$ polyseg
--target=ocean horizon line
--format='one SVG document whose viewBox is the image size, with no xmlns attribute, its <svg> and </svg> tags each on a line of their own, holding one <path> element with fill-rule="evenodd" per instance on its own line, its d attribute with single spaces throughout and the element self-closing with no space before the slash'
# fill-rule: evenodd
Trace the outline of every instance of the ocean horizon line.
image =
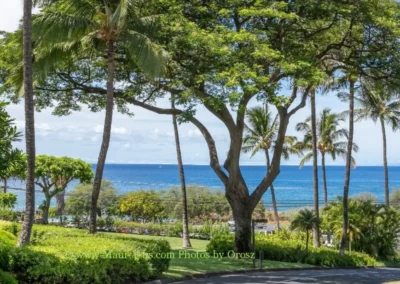
<svg viewBox="0 0 400 284">
<path fill-rule="evenodd" d="M 176 166 L 179 164 L 175 163 L 146 163 L 142 162 L 134 163 L 114 162 L 110 162 L 105 164 L 106 165 L 155 165 L 153 166 L 168 165 Z M 383 167 L 383 165 L 375 164 L 373 165 L 356 165 L 355 169 L 359 167 Z M 208 164 L 201 164 L 185 163 L 184 166 L 211 166 Z M 249 167 L 256 166 L 266 166 L 263 164 L 243 164 L 239 166 Z M 283 164 L 285 165 L 280 165 L 282 166 L 299 167 L 299 165 L 297 164 Z M 345 167 L 344 163 L 343 165 L 326 165 L 326 167 Z M 388 167 L 400 167 L 400 164 L 391 164 L 393 165 L 388 165 Z M 97 163 L 91 162 L 86 162 L 92 165 L 97 165 Z M 303 168 L 306 167 L 312 167 L 312 165 L 304 165 Z M 319 168 L 323 165 L 318 165 Z M 221 164 L 222 168 L 223 164 Z"/>
</svg>

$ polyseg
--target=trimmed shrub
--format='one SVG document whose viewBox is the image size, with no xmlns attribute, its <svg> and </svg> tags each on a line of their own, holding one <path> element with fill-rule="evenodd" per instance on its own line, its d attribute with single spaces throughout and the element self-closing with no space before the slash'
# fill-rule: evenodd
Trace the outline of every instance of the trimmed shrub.
<svg viewBox="0 0 400 284">
<path fill-rule="evenodd" d="M 7 231 L 5 241 L 0 241 L 0 268 L 16 277 L 19 283 L 74 283 L 78 284 L 93 283 L 138 283 L 157 278 L 169 267 L 170 258 L 160 256 L 170 253 L 171 249 L 168 241 L 135 239 L 124 235 L 99 234 L 94 236 L 78 229 L 67 229 L 60 227 L 35 225 L 32 235 L 32 246 L 16 249 L 15 243 L 11 244 L 10 239 L 17 238 Z M 4 222 L 1 227 L 7 227 Z"/>
<path fill-rule="evenodd" d="M 272 235 L 256 235 L 256 256 L 257 258 L 260 251 L 263 251 L 265 259 L 276 261 L 304 263 L 312 265 L 335 267 L 358 266 L 374 266 L 376 263 L 375 259 L 364 253 L 354 252 L 350 254 L 346 252 L 345 256 L 340 256 L 337 250 L 326 248 L 311 248 L 306 252 L 304 242 L 298 239 L 292 239 L 295 234 L 293 235 L 289 234 L 287 239 L 279 239 L 278 234 Z M 207 251 L 209 254 L 218 253 L 222 253 L 226 256 L 228 252 L 232 250 L 234 246 L 234 236 L 231 234 L 223 236 L 221 235 L 212 238 L 207 247 Z"/>
<path fill-rule="evenodd" d="M 227 234 L 223 235 L 217 235 L 210 240 L 206 247 L 206 251 L 211 255 L 215 254 L 214 253 L 214 252 L 219 253 L 223 253 L 223 256 L 227 256 L 229 251 L 233 250 L 234 246 L 234 235 L 230 234 Z"/>
</svg>

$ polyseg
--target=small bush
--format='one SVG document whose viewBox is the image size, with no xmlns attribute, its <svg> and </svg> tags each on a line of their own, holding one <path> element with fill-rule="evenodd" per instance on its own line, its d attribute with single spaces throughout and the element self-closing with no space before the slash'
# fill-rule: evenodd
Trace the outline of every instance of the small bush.
<svg viewBox="0 0 400 284">
<path fill-rule="evenodd" d="M 214 253 L 214 252 L 219 253 L 223 253 L 224 256 L 227 256 L 229 251 L 233 250 L 234 246 L 234 235 L 230 234 L 227 234 L 223 235 L 217 235 L 210 240 L 206 247 L 206 251 L 211 255 L 215 254 Z"/>
</svg>

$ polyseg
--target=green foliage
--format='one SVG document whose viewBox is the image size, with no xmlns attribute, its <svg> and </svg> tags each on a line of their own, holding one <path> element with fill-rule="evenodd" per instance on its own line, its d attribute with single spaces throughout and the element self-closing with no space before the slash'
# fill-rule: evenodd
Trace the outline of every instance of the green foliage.
<svg viewBox="0 0 400 284">
<path fill-rule="evenodd" d="M 14 208 L 15 205 L 17 200 L 17 195 L 10 193 L 0 193 L 0 209 L 10 209 Z"/>
<path fill-rule="evenodd" d="M 1 136 L 0 145 L 0 181 L 2 181 L 6 184 L 7 180 L 12 177 L 17 177 L 18 175 L 15 170 L 15 166 L 19 163 L 22 152 L 19 150 L 14 148 L 12 144 L 14 142 L 20 141 L 21 133 L 17 129 L 15 125 L 15 120 L 10 117 L 6 111 L 6 106 L 9 104 L 0 101 L 0 138 Z"/>
<path fill-rule="evenodd" d="M 0 242 L 11 245 L 15 245 L 17 240 L 16 236 L 15 236 L 11 233 L 7 231 L 0 229 Z"/>
<path fill-rule="evenodd" d="M 358 121 L 369 119 L 373 120 L 375 122 L 382 120 L 383 123 L 386 123 L 395 131 L 400 128 L 400 94 L 398 91 L 397 86 L 391 86 L 390 81 L 384 80 L 373 80 L 366 78 L 364 78 L 361 83 L 361 87 L 359 90 L 355 99 L 358 108 L 354 110 L 356 119 Z"/>
<path fill-rule="evenodd" d="M 81 221 L 77 223 L 88 221 L 87 220 L 89 215 L 91 203 L 90 202 L 92 193 L 93 185 L 91 184 L 80 184 L 71 191 L 70 191 L 66 200 L 66 212 L 71 215 L 75 217 L 75 219 Z M 100 190 L 99 199 L 97 203 L 97 210 L 99 213 L 110 215 L 114 215 L 117 213 L 114 207 L 118 207 L 117 200 L 116 190 L 109 181 L 103 180 L 101 184 Z"/>
<path fill-rule="evenodd" d="M 233 250 L 234 244 L 234 236 L 231 234 L 220 234 L 222 235 L 217 235 L 213 237 L 207 245 L 206 250 L 210 255 L 214 255 L 214 251 L 216 253 L 223 253 L 223 256 L 227 256 L 229 252 L 229 251 Z"/>
<path fill-rule="evenodd" d="M 114 221 L 114 227 L 117 231 L 122 232 L 133 232 L 139 234 L 146 234 L 158 236 L 162 235 L 172 237 L 180 237 L 182 233 L 183 229 L 182 222 L 157 224 L 151 223 L 141 223 L 118 220 Z M 219 223 L 217 222 L 213 224 L 211 220 L 206 220 L 202 226 L 195 226 L 189 225 L 190 237 L 200 239 L 209 239 L 213 236 L 218 235 L 229 233 L 229 227 L 227 224 Z"/>
<path fill-rule="evenodd" d="M 212 214 L 216 214 L 221 217 L 229 215 L 230 211 L 230 207 L 228 202 L 225 197 L 224 193 L 220 190 L 215 190 L 203 186 L 191 185 L 186 186 L 187 196 L 188 218 L 192 220 L 195 219 L 206 220 L 215 216 Z M 163 202 L 169 217 L 173 218 L 180 219 L 182 214 L 182 193 L 180 187 L 171 187 L 170 189 L 162 193 Z"/>
<path fill-rule="evenodd" d="M 359 266 L 372 266 L 376 263 L 374 259 L 366 254 L 360 253 L 347 253 L 343 256 L 340 256 L 337 250 L 326 248 L 311 248 L 307 251 L 305 248 L 304 243 L 300 240 L 298 235 L 290 232 L 278 232 L 274 235 L 264 235 L 260 234 L 256 235 L 256 252 L 264 251 L 264 257 L 268 260 L 290 262 L 299 262 L 313 265 L 334 267 Z M 234 235 L 230 234 L 222 236 L 220 235 L 213 238 L 211 240 L 207 246 L 207 252 L 211 254 L 215 251 L 217 253 L 223 253 L 227 255 L 229 251 L 233 250 L 234 244 Z"/>
<path fill-rule="evenodd" d="M 312 211 L 308 209 L 304 209 L 299 211 L 299 212 L 294 218 L 291 223 L 291 229 L 295 230 L 297 229 L 305 232 L 306 234 L 306 250 L 308 250 L 309 240 L 309 235 L 311 230 L 318 227 L 320 222 L 320 221 L 313 211 Z"/>
<path fill-rule="evenodd" d="M 380 259 L 390 259 L 396 256 L 397 235 L 400 231 L 400 213 L 393 208 L 389 208 L 385 206 L 373 204 L 373 200 L 354 199 L 350 197 L 348 210 L 349 214 L 349 246 L 356 251 L 363 252 Z M 328 206 L 323 211 L 323 228 L 327 231 L 333 231 L 336 240 L 340 240 L 342 229 L 342 201 L 339 197 L 336 201 L 330 202 Z"/>
<path fill-rule="evenodd" d="M 251 158 L 259 151 L 268 152 L 273 151 L 276 145 L 276 140 L 278 135 L 279 125 L 279 115 L 273 116 L 269 108 L 268 103 L 263 107 L 254 107 L 248 110 L 246 114 L 248 122 L 245 126 L 245 135 L 243 143 L 242 150 L 245 154 L 251 152 Z M 294 154 L 301 155 L 301 149 L 296 146 L 297 142 L 297 138 L 293 136 L 286 136 L 283 148 L 282 155 L 285 159 L 289 158 L 290 154 Z M 271 162 L 268 159 L 267 163 Z"/>
<path fill-rule="evenodd" d="M 48 226 L 36 225 L 34 229 L 34 241 L 30 247 L 22 248 L 17 248 L 0 240 L 0 265 L 6 271 L 14 275 L 20 283 L 137 283 L 160 277 L 161 273 L 168 269 L 170 259 L 159 255 L 169 253 L 171 249 L 168 241 L 147 240 L 128 238 L 118 235 L 105 235 L 99 234 L 95 236 L 88 234 L 82 230 Z M 2 226 L 8 224 L 3 221 Z"/>
<path fill-rule="evenodd" d="M 0 220 L 12 221 L 16 219 L 16 213 L 12 210 L 14 207 L 16 203 L 17 199 L 17 195 L 9 193 L 0 193 Z"/>
<path fill-rule="evenodd" d="M 400 189 L 395 189 L 391 191 L 390 196 L 390 205 L 398 210 L 400 210 Z"/>
<path fill-rule="evenodd" d="M 93 177 L 93 173 L 91 165 L 80 159 L 75 159 L 68 157 L 57 157 L 45 155 L 38 155 L 35 159 L 35 184 L 41 188 L 44 194 L 45 199 L 41 207 L 43 211 L 43 222 L 47 224 L 48 212 L 50 205 L 51 199 L 57 194 L 65 190 L 70 182 L 74 180 L 79 180 L 79 182 L 85 184 L 90 183 Z"/>
<path fill-rule="evenodd" d="M 5 272 L 0 269 L 0 279 L 2 284 L 18 284 L 17 280 L 10 274 L 6 272 Z"/>
<path fill-rule="evenodd" d="M 334 161 L 337 156 L 341 157 L 345 160 L 347 149 L 347 142 L 343 141 L 343 139 L 347 139 L 348 135 L 348 129 L 340 128 L 340 124 L 345 121 L 343 114 L 332 113 L 329 108 L 325 108 L 317 119 L 317 147 L 321 155 L 330 155 Z M 304 133 L 304 138 L 299 147 L 305 150 L 312 150 L 312 140 L 311 117 L 309 117 L 303 122 L 297 123 L 296 130 Z M 308 152 L 303 158 L 300 163 L 300 168 L 312 158 L 312 152 Z M 358 146 L 353 142 L 353 151 L 358 152 Z M 356 163 L 354 158 L 352 158 L 352 166 L 354 167 Z"/>
<path fill-rule="evenodd" d="M 153 190 L 148 191 L 144 190 L 139 190 L 141 191 L 132 192 L 125 194 L 120 197 L 120 210 L 122 214 L 129 216 L 132 220 L 141 221 L 145 222 L 150 221 L 158 220 L 164 218 L 166 215 L 162 200 L 159 193 L 157 193 Z"/>
</svg>

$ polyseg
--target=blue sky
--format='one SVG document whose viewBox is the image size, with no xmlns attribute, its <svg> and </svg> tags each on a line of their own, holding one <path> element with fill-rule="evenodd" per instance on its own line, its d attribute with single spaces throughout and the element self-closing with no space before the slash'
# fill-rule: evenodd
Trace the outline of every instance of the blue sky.
<svg viewBox="0 0 400 284">
<path fill-rule="evenodd" d="M 114 118 L 111 144 L 107 160 L 108 163 L 176 163 L 176 156 L 171 117 L 158 115 L 137 107 L 133 107 L 134 117 L 130 117 L 117 113 Z M 53 110 L 49 109 L 36 114 L 35 120 L 36 130 L 36 150 L 38 154 L 47 154 L 59 156 L 64 155 L 83 159 L 89 162 L 96 162 L 101 140 L 102 124 L 104 120 L 104 113 L 93 113 L 86 111 L 75 113 L 67 117 L 55 117 L 50 114 Z M 355 142 L 359 145 L 360 151 L 354 155 L 358 165 L 382 165 L 382 145 L 381 132 L 379 126 L 370 121 L 355 124 Z M 204 139 L 198 130 L 192 124 L 182 124 L 180 128 L 182 151 L 184 163 L 191 164 L 208 164 L 208 150 Z M 221 162 L 224 160 L 229 144 L 229 137 L 224 125 L 200 106 L 197 116 L 209 129 L 215 139 Z M 22 14 L 22 0 L 0 0 L 0 30 L 12 31 L 16 29 Z M 400 133 L 394 133 L 388 129 L 388 161 L 390 165 L 400 165 L 400 150 L 398 143 Z M 327 106 L 335 112 L 346 110 L 347 105 L 338 101 L 333 94 L 326 96 L 319 96 L 317 102 L 318 112 Z M 296 123 L 305 119 L 310 114 L 310 108 L 307 106 L 292 117 L 288 130 L 288 135 L 300 135 L 293 129 Z M 24 128 L 24 111 L 23 104 L 9 106 L 8 111 L 16 120 L 19 127 Z M 264 157 L 261 153 L 250 159 L 248 155 L 242 154 L 242 164 L 265 164 Z M 299 158 L 293 156 L 287 161 L 281 163 L 294 165 L 299 163 Z M 328 159 L 328 165 L 343 165 L 344 161 L 339 158 L 335 161 Z M 168 101 L 159 101 L 159 106 L 169 107 Z M 19 148 L 24 149 L 24 143 L 16 143 Z M 251 105 L 256 105 L 257 101 L 252 101 Z"/>
</svg>

